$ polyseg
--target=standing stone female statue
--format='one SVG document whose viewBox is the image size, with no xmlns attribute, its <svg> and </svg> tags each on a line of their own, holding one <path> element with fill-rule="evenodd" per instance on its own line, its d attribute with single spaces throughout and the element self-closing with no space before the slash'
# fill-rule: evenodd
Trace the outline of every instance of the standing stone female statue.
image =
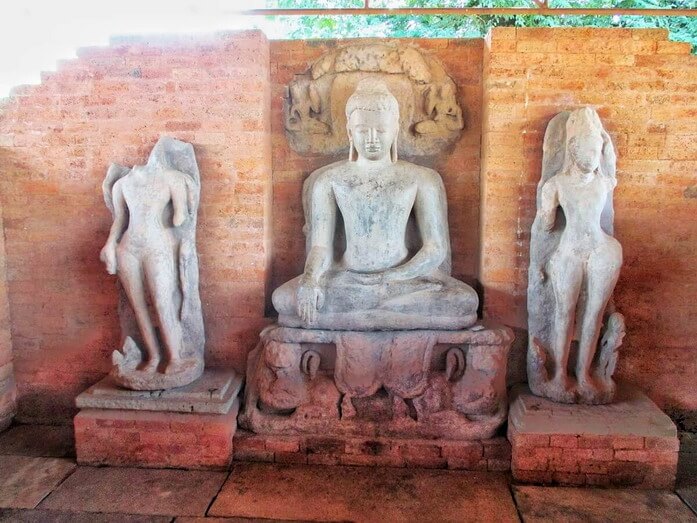
<svg viewBox="0 0 697 523">
<path fill-rule="evenodd" d="M 118 274 L 127 302 L 122 299 L 120 310 L 124 340 L 123 352 L 115 351 L 113 355 L 114 367 L 112 374 L 120 385 L 138 390 L 155 390 L 187 385 L 199 377 L 203 371 L 204 331 L 198 287 L 198 264 L 195 243 L 196 224 L 200 190 L 200 177 L 192 145 L 163 136 L 158 142 L 151 153 L 146 165 L 129 169 L 115 164 L 110 167 L 103 185 L 105 201 L 114 218 L 109 237 L 100 256 L 110 274 Z"/>
<path fill-rule="evenodd" d="M 545 135 L 542 179 L 538 187 L 538 208 L 531 236 L 531 261 L 529 271 L 528 303 L 530 344 L 528 355 L 528 376 L 532 392 L 561 402 L 606 403 L 613 399 L 615 387 L 611 377 L 616 363 L 616 351 L 624 333 L 624 319 L 608 306 L 622 263 L 622 248 L 613 235 L 612 193 L 616 185 L 614 147 L 595 110 L 586 107 L 572 112 L 561 113 L 550 122 Z M 596 354 L 601 332 L 605 328 L 600 353 Z M 569 364 L 575 368 L 575 381 L 569 377 Z"/>
</svg>

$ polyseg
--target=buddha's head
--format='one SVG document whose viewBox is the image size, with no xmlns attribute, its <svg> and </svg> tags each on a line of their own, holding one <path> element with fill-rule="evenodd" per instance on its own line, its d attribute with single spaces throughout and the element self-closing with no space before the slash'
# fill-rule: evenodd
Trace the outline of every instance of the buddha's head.
<svg viewBox="0 0 697 523">
<path fill-rule="evenodd" d="M 585 107 L 571 112 L 566 123 L 566 152 L 565 159 L 569 167 L 573 164 L 580 170 L 587 173 L 594 172 L 600 167 L 605 143 L 609 139 L 595 110 L 589 107 Z"/>
<path fill-rule="evenodd" d="M 348 98 L 346 106 L 347 128 L 350 144 L 349 160 L 354 161 L 358 158 L 363 158 L 373 161 L 381 160 L 389 155 L 392 162 L 397 162 L 397 137 L 399 129 L 399 107 L 397 99 L 390 92 L 384 83 L 375 79 L 370 78 L 360 81 L 354 93 Z"/>
</svg>

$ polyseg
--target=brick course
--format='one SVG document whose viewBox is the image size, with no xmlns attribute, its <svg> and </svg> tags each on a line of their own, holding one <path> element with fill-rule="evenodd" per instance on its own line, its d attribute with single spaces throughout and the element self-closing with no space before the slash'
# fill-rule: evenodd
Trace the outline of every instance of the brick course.
<svg viewBox="0 0 697 523">
<path fill-rule="evenodd" d="M 239 429 L 234 437 L 234 461 L 241 461 L 338 465 L 406 467 L 470 470 L 509 471 L 511 461 L 511 446 L 503 436 L 486 440 L 464 441 L 349 437 L 293 436 L 276 436 L 257 434 Z"/>
<path fill-rule="evenodd" d="M 212 469 L 225 469 L 232 463 L 233 449 L 233 438 L 237 425 L 236 420 L 240 402 L 236 402 L 228 413 L 223 415 L 140 411 L 83 409 L 74 417 L 75 441 L 78 464 L 87 465 L 134 466 L 160 468 Z"/>
</svg>

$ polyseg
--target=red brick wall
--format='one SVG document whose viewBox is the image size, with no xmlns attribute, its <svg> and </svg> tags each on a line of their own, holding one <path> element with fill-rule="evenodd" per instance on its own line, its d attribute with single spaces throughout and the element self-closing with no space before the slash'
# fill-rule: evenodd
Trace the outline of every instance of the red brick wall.
<svg viewBox="0 0 697 523">
<path fill-rule="evenodd" d="M 11 423 L 16 407 L 15 401 L 16 393 L 12 361 L 13 357 L 11 340 L 9 306 L 7 296 L 6 259 L 4 235 L 0 234 L 0 432 Z M 0 204 L 0 232 L 2 229 L 2 208 Z"/>
<path fill-rule="evenodd" d="M 161 133 L 193 143 L 203 178 L 198 237 L 201 289 L 207 337 L 207 359 L 210 364 L 230 364 L 243 371 L 245 358 L 264 322 L 264 301 L 270 274 L 271 202 L 269 53 L 267 39 L 259 32 L 241 32 L 206 39 L 116 40 L 110 47 L 80 50 L 78 59 L 60 64 L 57 73 L 46 74 L 41 85 L 21 89 L 0 109 L 0 185 L 4 207 L 8 283 L 16 373 L 19 393 L 19 418 L 24 421 L 67 420 L 73 411 L 74 396 L 109 370 L 111 352 L 117 348 L 120 336 L 115 278 L 107 275 L 98 257 L 112 220 L 102 200 L 101 185 L 109 163 L 143 164 Z"/>
<path fill-rule="evenodd" d="M 619 185 L 615 192 L 615 232 L 624 249 L 624 264 L 615 293 L 617 308 L 626 316 L 628 333 L 620 353 L 619 377 L 637 384 L 664 407 L 697 410 L 697 308 L 696 247 L 697 230 L 697 58 L 690 54 L 690 44 L 668 42 L 666 30 L 592 29 L 531 29 L 495 28 L 487 42 L 484 63 L 484 119 L 483 130 L 481 279 L 485 292 L 485 315 L 518 327 L 526 327 L 526 299 L 529 233 L 535 213 L 535 196 L 541 168 L 543 134 L 549 120 L 560 111 L 584 105 L 596 107 L 617 148 Z"/>
<path fill-rule="evenodd" d="M 418 39 L 409 41 L 441 62 L 458 87 L 458 100 L 464 112 L 465 129 L 452 151 L 444 154 L 437 162 L 427 165 L 439 171 L 445 183 L 449 207 L 449 220 L 453 254 L 453 275 L 471 283 L 478 277 L 479 220 L 479 192 L 481 116 L 481 75 L 483 40 L 458 40 Z M 318 40 L 314 41 L 272 41 L 270 46 L 271 58 L 274 207 L 274 241 L 273 282 L 274 288 L 302 272 L 304 263 L 305 242 L 302 227 L 304 222 L 301 199 L 302 182 L 313 170 L 334 160 L 323 156 L 302 157 L 291 150 L 285 137 L 283 118 L 283 101 L 284 87 L 293 79 L 293 75 L 307 70 L 314 60 L 338 45 L 347 45 L 357 40 Z"/>
<path fill-rule="evenodd" d="M 304 247 L 300 193 L 305 176 L 332 159 L 300 156 L 290 151 L 283 131 L 282 100 L 284 85 L 339 41 L 268 41 L 257 31 L 215 37 L 156 41 L 116 40 L 109 48 L 83 50 L 77 60 L 64 63 L 39 86 L 21 89 L 0 108 L 0 187 L 4 208 L 8 293 L 21 420 L 68 420 L 75 395 L 106 372 L 119 339 L 115 279 L 107 275 L 97 256 L 109 230 L 110 216 L 103 203 L 100 186 L 109 162 L 141 164 L 162 132 L 194 144 L 202 174 L 203 186 L 198 243 L 209 364 L 233 364 L 239 371 L 265 320 L 270 290 L 303 271 Z M 442 174 L 447 189 L 455 276 L 470 281 L 480 279 L 485 289 L 485 315 L 524 329 L 529 230 L 534 214 L 535 187 L 540 173 L 542 137 L 547 122 L 556 112 L 584 104 L 596 105 L 617 146 L 619 187 L 616 192 L 616 230 L 625 251 L 625 265 L 616 293 L 618 306 L 627 317 L 629 333 L 620 357 L 620 376 L 638 384 L 663 406 L 697 410 L 697 360 L 694 356 L 697 332 L 694 278 L 697 192 L 696 63 L 685 45 L 668 42 L 662 30 L 496 29 L 486 46 L 482 40 L 415 40 L 416 44 L 442 62 L 456 83 L 467 126 L 459 142 L 432 166 Z"/>
</svg>

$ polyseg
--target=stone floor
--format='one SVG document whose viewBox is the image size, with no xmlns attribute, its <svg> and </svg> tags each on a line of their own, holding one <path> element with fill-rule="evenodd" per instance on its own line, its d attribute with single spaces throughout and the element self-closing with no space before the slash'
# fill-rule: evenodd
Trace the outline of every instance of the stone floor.
<svg viewBox="0 0 697 523">
<path fill-rule="evenodd" d="M 230 472 L 220 472 L 75 466 L 71 428 L 38 426 L 15 426 L 0 435 L 0 521 L 42 522 L 208 522 L 273 520 L 336 521 L 562 521 L 566 522 L 637 521 L 697 521 L 693 510 L 697 511 L 697 437 L 691 433 L 682 435 L 680 478 L 677 492 L 512 486 L 508 474 L 430 470 L 236 463 Z"/>
</svg>

